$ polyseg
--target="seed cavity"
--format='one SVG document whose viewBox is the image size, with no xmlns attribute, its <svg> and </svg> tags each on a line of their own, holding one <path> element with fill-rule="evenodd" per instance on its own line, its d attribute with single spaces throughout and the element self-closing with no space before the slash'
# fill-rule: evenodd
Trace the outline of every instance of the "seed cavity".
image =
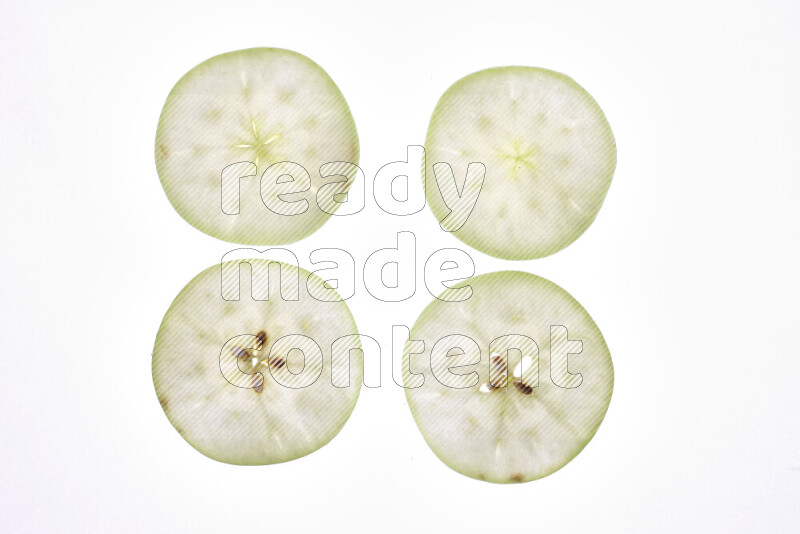
<svg viewBox="0 0 800 534">
<path fill-rule="evenodd" d="M 262 349 L 268 338 L 265 330 L 261 330 L 256 336 L 254 347 L 250 349 L 238 347 L 233 347 L 232 352 L 235 357 L 240 360 L 249 359 L 253 359 L 253 366 L 258 365 L 258 359 L 254 356 L 253 352 Z"/>
<path fill-rule="evenodd" d="M 485 393 L 500 390 L 506 390 L 506 385 L 508 378 L 508 370 L 506 358 L 496 354 L 490 358 L 490 380 L 482 385 L 479 389 L 480 392 Z M 523 395 L 530 396 L 533 394 L 534 388 L 521 380 L 520 376 L 525 369 L 530 366 L 530 362 L 521 361 L 514 371 L 514 378 L 513 385 L 516 390 Z"/>
<path fill-rule="evenodd" d="M 515 378 L 519 378 L 523 376 L 530 368 L 534 364 L 533 359 L 529 356 L 524 356 L 517 365 L 514 369 L 513 374 Z M 513 321 L 518 322 L 516 315 Z"/>
</svg>

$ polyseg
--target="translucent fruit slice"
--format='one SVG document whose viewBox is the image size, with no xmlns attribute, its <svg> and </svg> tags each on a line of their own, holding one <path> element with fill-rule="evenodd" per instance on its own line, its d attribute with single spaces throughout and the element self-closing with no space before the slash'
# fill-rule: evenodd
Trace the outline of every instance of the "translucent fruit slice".
<svg viewBox="0 0 800 534">
<path fill-rule="evenodd" d="M 587 92 L 568 76 L 544 69 L 528 67 L 504 67 L 484 70 L 469 75 L 453 84 L 440 99 L 431 118 L 426 141 L 427 178 L 426 193 L 430 207 L 440 222 L 452 211 L 464 212 L 445 221 L 443 226 L 468 245 L 496 257 L 515 260 L 539 258 L 552 254 L 572 243 L 592 224 L 604 200 L 616 167 L 616 145 L 609 125 L 599 106 Z M 469 180 L 467 188 L 480 189 L 474 210 L 469 202 L 459 202 L 455 190 L 437 187 L 437 180 L 456 181 L 459 193 L 465 200 L 477 191 L 463 190 L 469 163 L 485 165 L 485 180 Z M 449 163 L 452 175 L 441 164 L 434 175 L 436 163 Z M 471 174 L 481 169 L 473 164 Z"/>
<path fill-rule="evenodd" d="M 321 227 L 338 206 L 354 179 L 355 169 L 334 162 L 358 164 L 359 146 L 356 128 L 347 103 L 336 85 L 323 69 L 305 56 L 288 50 L 272 48 L 257 48 L 222 54 L 201 63 L 182 77 L 171 91 L 162 110 L 156 136 L 155 158 L 158 173 L 168 198 L 178 213 L 191 224 L 205 233 L 223 240 L 244 244 L 262 245 L 290 243 L 306 237 Z M 331 163 L 325 170 L 326 179 L 320 175 L 321 165 Z"/>
<path fill-rule="evenodd" d="M 523 272 L 507 271 L 478 276 L 465 283 L 472 287 L 473 295 L 464 302 L 445 302 L 452 290 L 447 291 L 425 309 L 411 330 L 411 339 L 425 342 L 423 347 L 411 340 L 407 345 L 403 365 L 407 399 L 414 418 L 427 444 L 446 465 L 469 477 L 498 483 L 523 482 L 545 477 L 564 466 L 580 452 L 594 436 L 608 408 L 613 388 L 613 368 L 609 351 L 599 329 L 584 308 L 564 290 L 548 280 Z"/>
<path fill-rule="evenodd" d="M 156 339 L 152 362 L 153 381 L 158 398 L 169 420 L 183 438 L 204 455 L 222 462 L 243 465 L 259 465 L 283 462 L 307 455 L 329 442 L 342 428 L 355 406 L 364 374 L 360 350 L 350 352 L 347 359 L 332 363 L 331 348 L 335 340 L 357 334 L 356 326 L 346 303 L 316 300 L 333 300 L 339 296 L 315 276 L 295 267 L 281 264 L 281 285 L 274 284 L 268 301 L 250 298 L 251 286 L 257 295 L 265 286 L 263 277 L 255 277 L 252 286 L 248 276 L 241 276 L 240 300 L 223 300 L 222 273 L 238 272 L 238 262 L 226 262 L 203 271 L 182 290 L 166 313 Z M 249 260 L 254 272 L 266 267 L 267 260 Z M 361 348 L 356 338 L 346 338 L 348 348 Z M 299 289 L 293 294 L 292 280 L 299 281 Z M 281 286 L 286 299 L 275 293 Z"/>
</svg>

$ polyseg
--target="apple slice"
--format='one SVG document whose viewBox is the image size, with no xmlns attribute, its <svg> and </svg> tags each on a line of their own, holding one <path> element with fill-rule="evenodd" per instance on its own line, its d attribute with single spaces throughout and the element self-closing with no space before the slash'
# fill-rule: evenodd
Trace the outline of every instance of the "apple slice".
<svg viewBox="0 0 800 534">
<path fill-rule="evenodd" d="M 292 51 L 274 48 L 256 48 L 222 54 L 199 64 L 182 77 L 171 91 L 162 110 L 156 134 L 155 158 L 158 174 L 169 201 L 185 220 L 203 232 L 223 240 L 242 244 L 267 245 L 291 243 L 308 236 L 322 226 L 339 205 L 354 179 L 359 155 L 358 135 L 348 105 L 336 85 L 323 69 L 305 56 Z M 321 165 L 331 163 L 325 170 L 326 179 L 320 175 Z M 346 162 L 354 165 L 346 166 L 334 162 Z"/>
<path fill-rule="evenodd" d="M 440 99 L 432 115 L 426 139 L 426 195 L 430 207 L 445 229 L 470 246 L 495 257 L 513 260 L 533 259 L 550 255 L 569 245 L 591 225 L 604 201 L 616 167 L 616 145 L 609 125 L 599 106 L 587 92 L 568 76 L 541 68 L 523 67 L 504 67 L 484 70 L 466 76 L 451 86 Z M 477 191 L 463 190 L 470 163 L 485 165 L 485 180 L 467 180 L 468 187 L 480 189 L 475 207 L 462 199 L 473 198 Z M 480 165 L 471 165 L 470 174 L 480 171 Z M 451 183 L 456 179 L 458 190 Z"/>
<path fill-rule="evenodd" d="M 155 342 L 152 363 L 153 381 L 158 398 L 170 422 L 186 441 L 203 454 L 218 461 L 242 465 L 259 465 L 283 462 L 307 455 L 329 442 L 342 428 L 356 404 L 363 375 L 362 357 L 358 349 L 332 364 L 331 348 L 335 340 L 357 334 L 356 325 L 344 301 L 333 301 L 338 295 L 315 276 L 295 267 L 281 264 L 281 282 L 284 292 L 299 275 L 300 291 L 283 299 L 274 289 L 268 300 L 252 299 L 249 278 L 243 275 L 239 300 L 223 300 L 221 282 L 223 269 L 238 271 L 238 262 L 226 262 L 203 271 L 182 290 L 165 315 Z M 266 260 L 248 260 L 254 269 L 265 266 Z M 347 348 L 359 349 L 357 338 L 350 338 Z M 256 288 L 263 279 L 254 276 Z"/>
<path fill-rule="evenodd" d="M 426 308 L 415 323 L 404 356 L 403 368 L 408 404 L 421 433 L 432 450 L 447 466 L 469 477 L 498 483 L 523 482 L 545 477 L 564 466 L 582 450 L 596 433 L 608 408 L 613 388 L 613 367 L 608 348 L 596 324 L 582 306 L 562 288 L 545 279 L 523 272 L 507 271 L 478 276 L 458 286 L 470 285 L 474 294 L 463 302 L 446 302 L 448 290 Z"/>
</svg>

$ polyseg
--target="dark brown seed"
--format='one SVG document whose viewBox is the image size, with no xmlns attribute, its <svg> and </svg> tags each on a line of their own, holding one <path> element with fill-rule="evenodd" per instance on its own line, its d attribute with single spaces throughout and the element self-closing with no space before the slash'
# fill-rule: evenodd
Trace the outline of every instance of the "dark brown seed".
<svg viewBox="0 0 800 534">
<path fill-rule="evenodd" d="M 274 368 L 279 369 L 285 365 L 285 360 L 277 357 L 272 359 L 269 363 L 270 367 Z"/>
<path fill-rule="evenodd" d="M 524 395 L 530 395 L 533 393 L 533 389 L 531 386 L 527 385 L 520 381 L 514 381 L 513 383 L 517 390 L 521 392 Z"/>
<path fill-rule="evenodd" d="M 490 381 L 488 385 L 490 389 L 498 389 L 502 388 L 503 378 L 503 374 L 507 374 L 507 366 L 505 360 L 499 356 L 495 356 L 491 358 L 490 375 Z M 494 376 L 496 375 L 500 375 L 502 376 Z"/>
<path fill-rule="evenodd" d="M 244 349 L 234 349 L 235 351 L 235 356 L 240 359 L 244 359 L 250 357 L 249 353 Z"/>
<path fill-rule="evenodd" d="M 256 344 L 256 349 L 260 350 L 263 346 L 266 341 L 267 337 L 266 331 L 262 330 L 256 336 L 257 339 Z"/>
<path fill-rule="evenodd" d="M 260 377 L 259 377 L 255 379 L 255 384 L 253 387 L 256 393 L 262 393 L 263 391 L 264 382 L 262 378 Z"/>
</svg>

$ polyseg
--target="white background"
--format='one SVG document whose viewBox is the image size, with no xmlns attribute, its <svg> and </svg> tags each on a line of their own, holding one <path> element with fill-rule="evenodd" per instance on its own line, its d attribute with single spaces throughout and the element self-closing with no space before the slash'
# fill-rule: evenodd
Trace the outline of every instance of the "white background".
<svg viewBox="0 0 800 534">
<path fill-rule="evenodd" d="M 1 136 L 0 224 L 2 328 L 0 371 L 0 532 L 233 532 L 433 531 L 482 532 L 790 532 L 800 524 L 800 362 L 797 343 L 800 173 L 800 8 L 796 2 L 484 2 L 478 3 L 208 2 L 4 2 L 0 10 Z M 608 415 L 593 441 L 574 461 L 550 477 L 523 485 L 500 486 L 468 479 L 442 465 L 423 442 L 385 360 L 383 388 L 364 389 L 350 421 L 330 444 L 306 458 L 281 465 L 247 468 L 216 463 L 193 450 L 171 427 L 155 398 L 150 371 L 151 348 L 163 314 L 184 284 L 235 246 L 200 233 L 177 216 L 162 191 L 154 166 L 154 134 L 162 104 L 174 82 L 189 68 L 215 54 L 255 46 L 285 47 L 306 54 L 326 69 L 347 97 L 358 127 L 368 185 L 380 165 L 405 158 L 405 145 L 423 144 L 428 120 L 438 97 L 452 82 L 477 69 L 510 64 L 540 66 L 568 73 L 587 89 L 603 107 L 617 138 L 619 164 L 609 195 L 594 225 L 574 244 L 549 259 L 511 263 L 487 257 L 440 230 L 428 208 L 414 217 L 392 217 L 377 209 L 368 190 L 366 210 L 356 216 L 333 219 L 315 234 L 291 247 L 307 268 L 309 251 L 326 245 L 349 249 L 360 268 L 370 251 L 394 245 L 395 232 L 406 229 L 417 234 L 420 277 L 424 258 L 439 247 L 462 247 L 475 259 L 479 273 L 520 268 L 546 277 L 565 287 L 590 311 L 606 337 L 616 368 L 616 386 Z M 361 331 L 377 337 L 388 352 L 391 323 L 411 325 L 431 297 L 420 283 L 415 298 L 400 304 L 379 304 L 359 285 L 350 305 Z"/>
</svg>

